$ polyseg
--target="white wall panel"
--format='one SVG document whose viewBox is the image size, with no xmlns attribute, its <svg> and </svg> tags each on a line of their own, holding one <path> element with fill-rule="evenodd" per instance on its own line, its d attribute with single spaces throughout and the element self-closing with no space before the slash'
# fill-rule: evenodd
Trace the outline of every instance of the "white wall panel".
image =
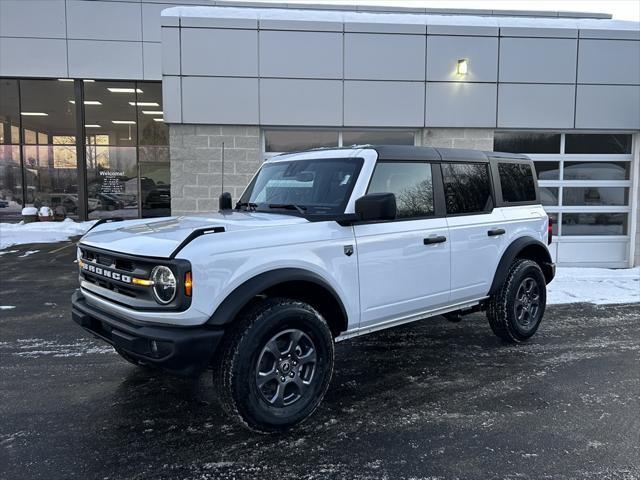
<svg viewBox="0 0 640 480">
<path fill-rule="evenodd" d="M 142 42 L 122 42 L 87 40 L 68 40 L 69 73 L 70 77 L 88 78 L 133 79 L 143 79 L 143 65 Z"/>
<path fill-rule="evenodd" d="M 345 60 L 345 78 L 352 79 L 401 80 L 425 80 L 426 44 L 425 37 L 421 35 L 367 34 L 346 33 L 344 38 Z"/>
<path fill-rule="evenodd" d="M 578 70 L 578 83 L 619 84 L 640 85 L 640 41 L 618 40 L 594 40 L 580 39 Z"/>
<path fill-rule="evenodd" d="M 181 78 L 177 76 L 164 76 L 162 80 L 163 110 L 163 116 L 165 123 L 182 123 L 182 107 Z"/>
<path fill-rule="evenodd" d="M 163 27 L 161 33 L 162 42 L 161 47 L 161 59 L 162 73 L 166 75 L 180 75 L 180 29 L 171 27 Z"/>
<path fill-rule="evenodd" d="M 577 40 L 573 39 L 524 38 L 500 38 L 500 66 L 499 70 L 501 82 L 552 83 L 575 83 L 576 74 Z"/>
<path fill-rule="evenodd" d="M 584 85 L 578 85 L 576 99 L 576 128 L 636 129 L 640 129 L 640 86 Z"/>
<path fill-rule="evenodd" d="M 299 125 L 322 126 L 340 126 L 342 122 L 342 82 L 338 80 L 309 80 L 287 79 L 260 79 L 260 123 L 266 125 Z"/>
<path fill-rule="evenodd" d="M 142 17 L 142 39 L 145 41 L 159 42 L 161 39 L 161 14 L 162 10 L 176 6 L 178 4 L 152 4 L 143 2 L 141 11 Z"/>
<path fill-rule="evenodd" d="M 481 83 L 440 82 L 434 83 L 429 82 L 426 88 L 426 126 L 435 127 L 496 127 L 496 112 L 497 86 L 493 84 Z"/>
<path fill-rule="evenodd" d="M 510 84 L 500 84 L 498 88 L 498 127 L 511 128 L 573 128 L 574 112 L 575 85 Z"/>
<path fill-rule="evenodd" d="M 611 266 L 617 262 L 619 267 L 626 266 L 629 256 L 629 242 L 613 242 L 604 240 L 600 242 L 572 242 L 564 240 L 557 245 L 558 264 L 565 265 L 578 264 L 584 266 L 591 264 L 595 266 Z"/>
<path fill-rule="evenodd" d="M 329 79 L 342 78 L 343 60 L 342 33 L 324 32 L 260 31 L 260 75 L 264 77 L 279 77 Z"/>
<path fill-rule="evenodd" d="M 22 76 L 67 77 L 68 73 L 67 66 L 66 40 L 60 39 L 36 39 L 14 38 L 0 38 L 0 75 L 22 77 Z"/>
<path fill-rule="evenodd" d="M 453 81 L 476 82 L 495 82 L 497 78 L 498 52 L 498 39 L 491 37 L 437 36 L 428 36 L 427 43 L 427 81 Z M 457 75 L 457 61 L 464 58 L 468 58 L 468 74 L 464 76 Z"/>
<path fill-rule="evenodd" d="M 344 90 L 344 126 L 394 126 L 413 127 L 424 126 L 424 117 L 425 85 L 421 82 L 361 81 L 345 81 Z"/>
<path fill-rule="evenodd" d="M 195 77 L 182 77 L 182 114 L 184 123 L 241 124 L 258 124 L 258 79 L 242 78 Z"/>
<path fill-rule="evenodd" d="M 181 28 L 181 35 L 182 75 L 240 76 L 250 77 L 258 75 L 258 43 L 257 30 L 243 30 L 196 28 Z"/>
<path fill-rule="evenodd" d="M 66 33 L 65 6 L 64 0 L 0 0 L 0 36 L 55 38 L 65 38 Z"/>
<path fill-rule="evenodd" d="M 141 4 L 126 2 L 87 1 L 75 0 L 67 0 L 67 20 L 68 38 L 75 39 L 115 40 L 142 41 L 141 14 Z"/>
<path fill-rule="evenodd" d="M 143 69 L 144 67 L 143 76 L 145 80 L 161 80 L 162 76 L 161 61 L 162 54 L 161 43 L 143 42 Z"/>
</svg>

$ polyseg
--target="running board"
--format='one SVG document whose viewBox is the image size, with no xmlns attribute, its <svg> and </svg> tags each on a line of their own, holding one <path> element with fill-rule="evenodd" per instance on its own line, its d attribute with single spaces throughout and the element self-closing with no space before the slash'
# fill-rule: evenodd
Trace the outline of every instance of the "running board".
<svg viewBox="0 0 640 480">
<path fill-rule="evenodd" d="M 390 320 L 374 325 L 368 327 L 364 327 L 348 331 L 339 336 L 334 340 L 337 342 L 360 336 L 378 331 L 413 322 L 431 317 L 475 306 L 490 297 L 486 296 L 478 299 L 464 302 L 437 309 L 421 312 L 407 316 L 405 316 Z"/>
</svg>

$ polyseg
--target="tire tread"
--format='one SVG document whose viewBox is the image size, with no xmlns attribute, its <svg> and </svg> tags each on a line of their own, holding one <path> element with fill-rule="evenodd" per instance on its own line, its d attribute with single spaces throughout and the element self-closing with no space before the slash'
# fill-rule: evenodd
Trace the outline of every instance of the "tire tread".
<svg viewBox="0 0 640 480">
<path fill-rule="evenodd" d="M 542 272 L 539 266 L 535 261 L 527 259 L 516 259 L 511 266 L 504 282 L 498 291 L 491 296 L 487 303 L 487 316 L 490 327 L 494 334 L 506 342 L 515 343 L 519 343 L 528 339 L 523 337 L 516 332 L 510 323 L 510 315 L 508 311 L 508 306 L 509 296 L 513 289 L 514 282 L 525 269 L 533 267 Z"/>
</svg>

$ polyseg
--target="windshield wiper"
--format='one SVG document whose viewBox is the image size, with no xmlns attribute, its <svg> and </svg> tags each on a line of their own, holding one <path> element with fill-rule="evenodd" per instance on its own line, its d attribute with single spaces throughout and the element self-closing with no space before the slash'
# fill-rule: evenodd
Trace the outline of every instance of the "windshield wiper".
<svg viewBox="0 0 640 480">
<path fill-rule="evenodd" d="M 295 204 L 268 204 L 268 208 L 279 209 L 297 210 L 298 212 L 299 213 L 304 215 L 307 209 L 307 207 Z"/>
<path fill-rule="evenodd" d="M 249 202 L 244 202 L 238 201 L 235 206 L 235 209 L 238 210 L 242 208 L 243 206 L 248 211 L 253 211 L 259 206 L 255 203 Z"/>
</svg>

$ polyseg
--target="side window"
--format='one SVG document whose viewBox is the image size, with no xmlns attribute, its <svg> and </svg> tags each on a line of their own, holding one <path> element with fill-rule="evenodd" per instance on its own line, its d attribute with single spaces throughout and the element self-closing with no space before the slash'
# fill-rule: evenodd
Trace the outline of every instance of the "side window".
<svg viewBox="0 0 640 480">
<path fill-rule="evenodd" d="M 442 163 L 442 168 L 447 214 L 479 213 L 490 211 L 493 207 L 493 202 L 490 177 L 488 164 L 460 163 Z"/>
<path fill-rule="evenodd" d="M 434 202 L 431 164 L 426 163 L 410 162 L 379 162 L 375 167 L 368 193 L 392 193 L 396 195 L 397 218 L 407 218 L 428 216 L 434 214 Z"/>
<path fill-rule="evenodd" d="M 514 163 L 498 162 L 498 168 L 503 200 L 505 202 L 524 202 L 536 200 L 536 195 L 532 169 L 530 165 L 525 163 Z"/>
</svg>

